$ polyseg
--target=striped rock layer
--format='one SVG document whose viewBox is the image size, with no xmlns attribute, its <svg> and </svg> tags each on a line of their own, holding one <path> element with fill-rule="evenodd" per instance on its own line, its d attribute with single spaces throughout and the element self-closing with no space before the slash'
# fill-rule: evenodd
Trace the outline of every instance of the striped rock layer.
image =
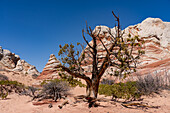
<svg viewBox="0 0 170 113">
<path fill-rule="evenodd" d="M 145 53 L 141 58 L 139 61 L 137 71 L 139 74 L 144 75 L 148 73 L 152 73 L 156 71 L 159 72 L 164 71 L 162 70 L 167 70 L 170 75 L 170 26 L 170 22 L 163 22 L 161 19 L 157 18 L 148 18 L 136 25 L 130 26 L 125 29 L 124 28 L 124 33 L 123 37 L 128 38 L 129 33 L 132 37 L 137 35 L 141 39 L 145 40 L 144 49 Z M 60 64 L 60 63 L 53 54 L 49 56 L 51 57 L 50 58 L 42 72 L 38 78 L 43 79 L 54 78 L 54 76 L 58 75 L 58 70 L 54 68 L 55 66 Z M 96 26 L 93 32 L 96 33 L 101 29 L 101 31 L 99 35 L 102 40 L 107 48 L 109 48 L 111 44 L 110 38 L 110 34 L 108 33 L 108 29 L 110 29 L 112 34 L 115 35 L 115 28 L 109 28 L 106 26 Z M 84 69 L 86 73 L 86 75 L 91 76 L 92 64 L 92 60 L 88 54 L 89 50 L 88 52 L 89 47 L 87 46 L 85 49 L 85 58 L 86 62 L 84 64 L 82 61 L 82 66 Z M 98 57 L 102 57 L 106 56 L 106 52 L 103 46 L 100 42 L 99 40 L 97 41 Z M 109 67 L 104 74 L 105 77 L 109 74 L 115 74 L 110 70 L 114 70 L 114 67 Z M 99 59 L 99 66 L 100 66 L 103 60 L 102 58 L 100 61 Z M 92 45 L 92 41 L 90 41 L 89 44 Z M 137 50 L 138 49 L 134 50 L 137 51 Z"/>
<path fill-rule="evenodd" d="M 59 70 L 55 68 L 56 66 L 60 64 L 60 63 L 59 59 L 58 61 L 54 54 L 51 54 L 49 59 L 43 70 L 39 76 L 38 75 L 37 79 L 53 79 L 59 77 L 57 76 L 59 72 Z"/>
<path fill-rule="evenodd" d="M 130 26 L 125 29 L 124 30 L 125 33 L 124 33 L 123 37 L 128 38 L 128 36 L 130 33 L 132 37 L 135 36 L 139 36 L 139 39 L 143 39 L 145 42 L 143 50 L 145 51 L 145 53 L 141 58 L 139 61 L 138 66 L 137 72 L 141 74 L 141 75 L 154 72 L 155 71 L 167 70 L 170 75 L 170 72 L 170 26 L 170 22 L 163 22 L 161 19 L 157 18 L 148 18 L 143 21 L 143 22 L 133 26 Z M 111 44 L 110 37 L 109 39 L 110 35 L 108 32 L 108 29 L 110 29 L 112 34 L 115 35 L 115 28 L 113 28 L 111 29 L 106 26 L 96 26 L 93 32 L 96 33 L 101 29 L 99 36 L 102 40 L 108 49 L 109 48 Z M 86 74 L 90 76 L 91 75 L 92 65 L 92 59 L 88 54 L 89 47 L 88 46 L 85 48 L 85 52 L 87 52 L 85 59 L 87 62 L 83 64 L 83 66 L 86 72 Z M 102 44 L 98 40 L 97 50 L 98 48 L 98 57 L 104 57 L 106 54 L 106 52 Z M 114 70 L 114 67 L 111 67 L 107 69 L 104 75 L 112 74 L 113 76 L 114 72 L 110 70 Z M 99 66 L 100 66 L 103 60 L 102 58 L 99 62 Z M 92 40 L 91 42 L 88 42 L 92 45 L 93 44 Z M 137 50 L 136 48 L 135 52 Z"/>
</svg>

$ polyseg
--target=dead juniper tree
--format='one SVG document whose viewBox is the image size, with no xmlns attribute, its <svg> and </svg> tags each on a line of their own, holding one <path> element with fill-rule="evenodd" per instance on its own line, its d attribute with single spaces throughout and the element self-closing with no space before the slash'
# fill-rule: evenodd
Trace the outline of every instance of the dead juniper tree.
<svg viewBox="0 0 170 113">
<path fill-rule="evenodd" d="M 93 95 L 93 98 L 97 98 L 98 90 L 100 81 L 107 68 L 111 66 L 115 67 L 117 69 L 114 73 L 115 76 L 120 76 L 129 74 L 134 71 L 135 71 L 137 61 L 144 52 L 144 51 L 141 50 L 142 45 L 142 41 L 136 36 L 132 37 L 129 33 L 128 39 L 123 36 L 124 32 L 120 28 L 120 22 L 119 17 L 115 15 L 113 11 L 112 12 L 112 13 L 115 18 L 115 20 L 117 24 L 115 24 L 115 34 L 111 33 L 111 29 L 107 29 L 108 34 L 109 32 L 109 37 L 101 37 L 100 34 L 102 31 L 100 26 L 98 30 L 92 30 L 87 24 L 86 26 L 86 30 L 82 29 L 82 34 L 83 38 L 87 45 L 86 49 L 81 52 L 76 50 L 73 44 L 66 44 L 62 47 L 60 44 L 60 50 L 58 54 L 61 58 L 62 64 L 56 67 L 56 68 L 60 68 L 76 78 L 79 78 L 85 80 L 87 84 L 87 96 L 91 96 L 91 91 Z M 92 64 L 91 77 L 87 76 L 83 66 L 82 65 L 82 64 L 88 62 L 86 61 L 90 59 L 84 59 L 86 58 L 84 57 L 88 55 L 92 60 Z M 103 47 L 106 52 L 105 56 L 99 58 L 97 54 L 99 50 L 97 49 L 99 42 Z M 110 43 L 108 47 L 103 41 L 104 38 L 109 38 Z M 91 37 L 92 39 L 92 43 L 89 43 L 86 38 L 85 34 Z M 137 51 L 134 55 L 134 50 Z M 81 45 L 79 42 L 77 45 Z"/>
</svg>

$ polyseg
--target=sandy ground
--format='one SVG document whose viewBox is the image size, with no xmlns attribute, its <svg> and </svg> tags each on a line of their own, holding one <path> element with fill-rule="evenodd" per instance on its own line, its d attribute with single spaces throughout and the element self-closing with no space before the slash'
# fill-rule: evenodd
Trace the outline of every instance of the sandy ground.
<svg viewBox="0 0 170 113">
<path fill-rule="evenodd" d="M 21 73 L 17 72 L 10 71 L 6 71 L 0 70 L 0 75 L 4 75 L 8 77 L 8 79 L 13 81 L 17 81 L 24 84 L 25 85 L 32 85 L 34 83 L 39 82 L 37 80 L 33 79 L 31 75 L 25 75 Z"/>
<path fill-rule="evenodd" d="M 154 106 L 159 106 L 159 108 L 147 108 L 137 107 L 127 108 L 122 106 L 120 102 L 109 101 L 107 102 L 100 102 L 99 101 L 100 105 L 99 107 L 88 108 L 88 104 L 85 102 L 75 103 L 77 104 L 72 105 L 71 103 L 74 101 L 73 96 L 84 94 L 85 94 L 85 90 L 86 89 L 77 87 L 71 91 L 73 95 L 69 97 L 68 97 L 70 104 L 68 104 L 61 109 L 57 106 L 62 104 L 64 100 L 61 100 L 57 102 L 52 102 L 53 107 L 51 108 L 47 107 L 49 106 L 49 104 L 37 105 L 33 105 L 33 102 L 31 101 L 31 97 L 26 96 L 22 96 L 14 93 L 10 94 L 6 100 L 0 100 L 0 113 L 81 113 L 79 112 L 84 113 L 146 113 L 144 112 L 153 113 L 170 113 L 170 91 L 162 91 L 160 95 L 155 94 L 153 97 L 143 97 L 142 96 L 143 100 L 138 102 L 140 103 L 144 103 L 145 105 Z M 110 100 L 111 97 L 105 97 L 100 95 L 99 98 L 103 98 L 109 100 Z"/>
</svg>

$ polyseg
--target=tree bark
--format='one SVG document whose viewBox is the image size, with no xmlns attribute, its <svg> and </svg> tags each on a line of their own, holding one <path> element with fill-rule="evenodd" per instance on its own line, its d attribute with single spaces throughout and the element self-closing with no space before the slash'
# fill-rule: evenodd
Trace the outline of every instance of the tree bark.
<svg viewBox="0 0 170 113">
<path fill-rule="evenodd" d="M 92 87 L 93 97 L 96 98 L 97 98 L 98 90 L 99 86 L 99 82 L 95 82 Z"/>
<path fill-rule="evenodd" d="M 91 85 L 87 83 L 86 92 L 87 96 L 90 97 L 97 98 L 98 91 L 99 87 L 99 80 L 95 78 L 94 79 L 93 81 L 92 79 L 92 84 Z"/>
</svg>

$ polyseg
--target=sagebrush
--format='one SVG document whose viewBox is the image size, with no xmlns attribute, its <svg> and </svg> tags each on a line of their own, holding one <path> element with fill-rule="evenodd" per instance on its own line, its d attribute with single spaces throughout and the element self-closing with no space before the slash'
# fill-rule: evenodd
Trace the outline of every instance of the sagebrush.
<svg viewBox="0 0 170 113">
<path fill-rule="evenodd" d="M 165 89 L 170 88 L 169 85 L 170 87 L 170 75 L 167 74 L 169 73 L 164 73 L 164 75 L 156 74 L 155 75 L 149 74 L 143 77 L 139 76 L 138 77 L 137 81 L 136 84 L 137 82 L 137 87 L 140 92 L 144 95 L 149 95 L 153 93 L 158 93 L 163 89 Z"/>
<path fill-rule="evenodd" d="M 69 84 L 63 81 L 57 80 L 58 79 L 51 81 L 48 83 L 44 84 L 42 90 L 39 95 L 40 99 L 41 98 L 40 100 L 44 99 L 51 98 L 55 101 L 57 101 L 57 99 L 65 98 L 68 94 L 69 96 L 69 91 L 70 89 Z"/>
</svg>

